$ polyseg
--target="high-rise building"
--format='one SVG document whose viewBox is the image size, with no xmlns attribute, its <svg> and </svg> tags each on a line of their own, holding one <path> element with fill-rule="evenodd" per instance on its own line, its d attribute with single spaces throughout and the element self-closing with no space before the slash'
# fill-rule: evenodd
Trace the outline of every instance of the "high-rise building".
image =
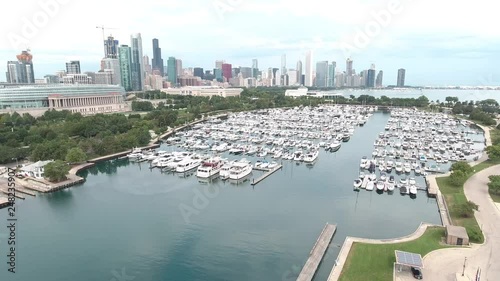
<svg viewBox="0 0 500 281">
<path fill-rule="evenodd" d="M 335 85 L 334 81 L 335 79 L 335 75 L 336 63 L 337 62 L 333 61 L 332 62 L 328 67 L 328 72 L 327 87 L 334 87 Z"/>
<path fill-rule="evenodd" d="M 367 74 L 365 82 L 365 86 L 369 88 L 374 88 L 375 86 L 375 78 L 376 70 L 374 69 L 369 69 L 367 72 Z"/>
<path fill-rule="evenodd" d="M 287 70 L 286 67 L 286 54 L 283 54 L 281 57 L 281 74 L 284 75 L 285 75 Z"/>
<path fill-rule="evenodd" d="M 105 58 L 112 58 L 117 59 L 118 57 L 118 55 L 119 41 L 114 39 L 114 37 L 110 35 L 104 42 L 105 52 Z"/>
<path fill-rule="evenodd" d="M 33 56 L 29 53 L 29 49 L 25 51 L 21 51 L 23 52 L 15 57 L 17 57 L 17 61 L 9 61 L 7 64 L 7 72 L 6 74 L 8 83 L 16 83 L 30 84 L 35 83 L 34 72 L 32 60 Z"/>
<path fill-rule="evenodd" d="M 253 68 L 247 67 L 240 67 L 239 72 L 243 75 L 241 76 L 245 79 L 253 77 Z"/>
<path fill-rule="evenodd" d="M 80 61 L 71 61 L 66 63 L 66 73 L 69 74 L 81 74 Z"/>
<path fill-rule="evenodd" d="M 222 65 L 226 62 L 223 60 L 216 60 L 215 63 L 215 68 L 218 69 L 222 69 Z"/>
<path fill-rule="evenodd" d="M 143 90 L 143 83 L 145 76 L 144 67 L 142 61 L 143 56 L 142 45 L 141 33 L 131 34 L 131 50 L 132 54 L 131 61 L 132 85 L 132 90 L 139 91 Z"/>
<path fill-rule="evenodd" d="M 176 59 L 176 70 L 177 76 L 181 76 L 184 75 L 182 64 L 182 60 L 180 59 Z"/>
<path fill-rule="evenodd" d="M 159 75 L 164 76 L 164 63 L 161 54 L 161 49 L 159 46 L 159 40 L 155 38 L 155 39 L 152 40 L 153 44 L 153 53 L 152 66 L 152 70 L 156 70 L 160 71 L 161 74 Z"/>
<path fill-rule="evenodd" d="M 380 70 L 377 75 L 376 78 L 375 86 L 378 88 L 381 88 L 383 84 L 383 72 L 384 71 Z"/>
<path fill-rule="evenodd" d="M 121 70 L 120 63 L 119 59 L 111 58 L 104 58 L 101 62 L 101 71 L 112 70 L 111 79 L 111 84 L 116 85 L 122 85 L 121 82 Z"/>
<path fill-rule="evenodd" d="M 313 72 L 312 65 L 313 55 L 312 51 L 310 51 L 306 54 L 305 71 L 305 84 L 303 84 L 307 87 L 313 86 Z"/>
<path fill-rule="evenodd" d="M 125 45 L 121 45 L 118 49 L 119 64 L 120 68 L 121 84 L 126 91 L 131 91 L 132 89 L 132 82 L 131 63 L 131 59 L 132 55 L 130 46 Z"/>
<path fill-rule="evenodd" d="M 302 79 L 303 74 L 303 70 L 302 61 L 299 60 L 297 63 L 296 72 L 297 70 L 297 75 L 296 79 L 298 84 L 301 85 L 305 84 L 304 83 L 304 81 Z"/>
<path fill-rule="evenodd" d="M 353 59 L 352 61 L 349 57 L 346 61 L 346 74 L 347 76 L 351 76 L 354 75 L 353 68 Z"/>
<path fill-rule="evenodd" d="M 214 70 L 214 74 L 215 78 L 218 82 L 223 82 L 223 74 L 222 69 L 215 68 Z"/>
<path fill-rule="evenodd" d="M 197 67 L 196 66 L 193 70 L 193 76 L 197 77 L 201 77 L 199 78 L 204 79 L 204 73 L 203 68 Z"/>
<path fill-rule="evenodd" d="M 255 78 L 259 77 L 258 76 L 259 69 L 258 68 L 258 61 L 257 59 L 253 59 L 252 62 L 252 76 Z"/>
<path fill-rule="evenodd" d="M 320 87 L 322 88 L 327 87 L 328 83 L 328 79 L 329 67 L 328 61 L 318 61 L 316 65 L 316 74 L 315 85 L 316 87 Z"/>
<path fill-rule="evenodd" d="M 405 71 L 406 73 L 405 69 L 402 69 L 402 68 L 398 70 L 397 83 L 397 87 L 405 87 Z"/>
<path fill-rule="evenodd" d="M 149 62 L 150 60 L 148 55 L 144 55 L 142 59 L 143 69 L 144 67 L 145 76 L 151 75 L 152 73 L 152 67 Z"/>
<path fill-rule="evenodd" d="M 297 80 L 298 78 L 298 71 L 297 71 L 293 69 L 290 69 L 287 71 L 288 81 L 287 85 L 292 86 L 299 84 Z"/>
<path fill-rule="evenodd" d="M 177 69 L 177 61 L 175 57 L 169 57 L 167 63 L 167 71 L 168 81 L 173 85 L 171 86 L 176 86 L 177 82 L 177 75 L 178 77 Z"/>
<path fill-rule="evenodd" d="M 231 64 L 223 63 L 222 66 L 222 74 L 224 78 L 225 78 L 228 82 L 231 77 L 232 79 L 232 66 Z"/>
</svg>

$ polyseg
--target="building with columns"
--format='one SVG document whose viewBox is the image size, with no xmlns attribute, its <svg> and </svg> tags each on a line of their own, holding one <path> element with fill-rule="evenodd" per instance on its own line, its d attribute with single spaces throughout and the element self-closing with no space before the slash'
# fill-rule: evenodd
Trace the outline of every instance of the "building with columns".
<svg viewBox="0 0 500 281">
<path fill-rule="evenodd" d="M 11 87 L 0 88 L 0 113 L 14 112 L 23 113 L 29 113 L 35 116 L 41 115 L 47 110 L 53 109 L 58 110 L 68 110 L 75 113 L 78 112 L 84 115 L 90 115 L 100 113 L 108 113 L 123 112 L 128 110 L 125 100 L 125 91 L 122 87 L 115 85 L 59 85 L 50 84 L 46 85 L 42 85 Z"/>
</svg>

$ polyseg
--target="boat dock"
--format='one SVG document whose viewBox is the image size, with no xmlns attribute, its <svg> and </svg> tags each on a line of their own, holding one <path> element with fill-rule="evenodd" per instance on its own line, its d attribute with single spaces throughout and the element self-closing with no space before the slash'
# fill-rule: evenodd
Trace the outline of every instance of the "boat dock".
<svg viewBox="0 0 500 281">
<path fill-rule="evenodd" d="M 438 193 L 439 188 L 438 188 L 436 180 L 436 175 L 429 175 L 424 177 L 427 187 L 427 192 L 429 197 L 436 197 Z"/>
<path fill-rule="evenodd" d="M 0 187 L 0 192 L 4 193 L 5 195 L 9 195 L 11 192 L 10 193 L 6 187 Z M 24 196 L 20 195 L 16 192 L 15 195 L 15 197 L 23 200 L 26 198 Z"/>
<path fill-rule="evenodd" d="M 333 237 L 336 231 L 336 225 L 331 224 L 327 223 L 323 229 L 321 233 L 313 247 L 309 255 L 309 257 L 301 271 L 296 281 L 311 281 L 313 278 Z"/>
<path fill-rule="evenodd" d="M 265 173 L 260 177 L 256 179 L 253 179 L 251 185 L 255 185 L 259 183 L 268 177 L 272 174 L 281 169 L 282 169 L 283 165 L 281 163 L 274 168 L 273 169 L 257 168 L 253 168 L 256 170 L 265 171 Z"/>
</svg>

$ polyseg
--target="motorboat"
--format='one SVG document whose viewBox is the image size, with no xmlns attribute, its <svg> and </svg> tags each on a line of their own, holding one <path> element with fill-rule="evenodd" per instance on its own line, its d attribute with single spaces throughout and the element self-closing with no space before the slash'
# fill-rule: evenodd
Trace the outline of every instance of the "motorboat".
<svg viewBox="0 0 500 281">
<path fill-rule="evenodd" d="M 400 187 L 400 192 L 402 195 L 407 194 L 408 194 L 408 190 L 407 186 L 404 185 Z"/>
<path fill-rule="evenodd" d="M 360 188 L 363 182 L 361 179 L 355 179 L 353 185 L 355 188 Z"/>
<path fill-rule="evenodd" d="M 359 177 L 360 179 L 364 179 L 365 177 L 365 173 L 364 172 L 360 172 Z"/>
<path fill-rule="evenodd" d="M 410 177 L 408 183 L 411 185 L 415 185 L 416 183 L 416 181 L 414 177 Z"/>
<path fill-rule="evenodd" d="M 191 170 L 196 168 L 201 165 L 201 160 L 199 159 L 194 159 L 189 157 L 178 163 L 178 165 L 176 167 L 176 172 L 181 173 L 187 172 Z"/>
<path fill-rule="evenodd" d="M 304 160 L 303 161 L 307 163 L 311 163 L 318 159 L 319 151 L 317 150 L 314 151 L 309 152 L 304 156 Z"/>
<path fill-rule="evenodd" d="M 219 174 L 221 179 L 225 180 L 229 178 L 231 168 L 232 168 L 234 161 L 230 161 L 232 162 L 225 163 L 221 168 Z"/>
<path fill-rule="evenodd" d="M 273 169 L 277 167 L 278 165 L 279 164 L 275 161 L 272 161 L 270 164 L 269 162 L 268 169 Z"/>
<path fill-rule="evenodd" d="M 233 180 L 236 180 L 241 179 L 248 175 L 252 172 L 252 166 L 251 162 L 250 162 L 245 159 L 241 159 L 241 160 L 234 163 L 230 169 L 229 174 L 229 178 Z"/>
<path fill-rule="evenodd" d="M 393 175 L 392 174 L 389 178 L 388 182 L 392 184 L 396 183 L 395 182 L 395 179 Z"/>
<path fill-rule="evenodd" d="M 401 178 L 400 181 L 401 184 L 408 184 L 408 179 L 406 178 Z"/>
<path fill-rule="evenodd" d="M 335 152 L 339 150 L 341 146 L 341 142 L 337 141 L 334 141 L 334 142 L 330 144 L 329 148 L 331 152 Z"/>
<path fill-rule="evenodd" d="M 212 159 L 207 160 L 209 161 L 205 161 L 198 167 L 197 171 L 196 176 L 200 178 L 209 178 L 218 174 L 219 174 L 220 171 L 224 163 L 220 158 L 216 158 Z"/>
<path fill-rule="evenodd" d="M 160 157 L 152 161 L 152 166 L 155 166 L 159 168 L 165 168 L 170 162 L 174 161 L 174 157 Z"/>
<path fill-rule="evenodd" d="M 409 193 L 412 195 L 416 195 L 417 193 L 417 187 L 414 185 L 410 185 L 409 189 Z"/>
<path fill-rule="evenodd" d="M 360 168 L 365 169 L 368 162 L 367 158 L 364 156 L 361 160 L 360 164 Z"/>
<path fill-rule="evenodd" d="M 138 148 L 134 148 L 131 152 L 132 153 L 127 154 L 127 157 L 132 160 L 132 159 L 136 160 L 134 159 L 139 159 L 143 157 L 142 150 Z"/>
<path fill-rule="evenodd" d="M 385 173 L 381 173 L 380 178 L 381 181 L 386 181 L 387 179 L 387 175 Z"/>
<path fill-rule="evenodd" d="M 377 181 L 376 186 L 377 190 L 384 190 L 385 186 L 385 182 L 381 181 L 383 180 L 378 180 L 380 181 Z"/>
<path fill-rule="evenodd" d="M 394 191 L 395 187 L 395 184 L 393 183 L 388 183 L 386 184 L 387 188 L 387 189 L 389 192 Z"/>
<path fill-rule="evenodd" d="M 370 181 L 376 181 L 377 177 L 376 178 L 376 174 L 372 173 L 370 173 L 368 177 Z"/>
<path fill-rule="evenodd" d="M 402 173 L 403 171 L 403 166 L 401 162 L 397 162 L 395 168 L 396 172 L 398 173 Z"/>
<path fill-rule="evenodd" d="M 374 189 L 375 183 L 372 181 L 368 181 L 367 185 L 366 186 L 366 190 L 371 191 Z"/>
</svg>

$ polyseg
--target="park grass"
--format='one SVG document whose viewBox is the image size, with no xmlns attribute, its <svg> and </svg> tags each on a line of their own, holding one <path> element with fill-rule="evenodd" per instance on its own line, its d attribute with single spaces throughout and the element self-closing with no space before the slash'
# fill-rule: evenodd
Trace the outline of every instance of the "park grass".
<svg viewBox="0 0 500 281">
<path fill-rule="evenodd" d="M 390 244 L 368 244 L 355 242 L 352 246 L 340 276 L 339 281 L 358 281 L 362 280 L 379 281 L 393 280 L 393 265 L 395 261 L 395 250 L 401 250 L 420 254 L 424 256 L 428 253 L 435 250 L 448 247 L 440 242 L 445 235 L 445 231 L 444 227 L 428 227 L 424 234 L 416 240 L 406 242 Z"/>
<path fill-rule="evenodd" d="M 494 202 L 499 203 L 500 203 L 500 195 L 499 195 L 495 193 L 493 193 L 489 191 L 490 196 Z"/>
<path fill-rule="evenodd" d="M 464 203 L 468 201 L 465 195 L 463 186 L 459 187 L 453 186 L 450 182 L 449 177 L 437 177 L 436 180 L 440 190 L 444 197 L 446 201 L 449 211 L 452 222 L 451 224 L 465 227 L 470 237 L 470 241 L 476 243 L 484 243 L 484 237 L 475 217 L 467 218 L 463 218 L 457 215 L 457 214 L 454 210 L 454 206 Z M 488 160 L 480 163 L 474 166 L 474 172 L 470 176 L 485 169 L 495 165 L 500 164 L 500 161 L 492 161 Z M 479 234 L 474 236 L 474 233 Z"/>
</svg>

